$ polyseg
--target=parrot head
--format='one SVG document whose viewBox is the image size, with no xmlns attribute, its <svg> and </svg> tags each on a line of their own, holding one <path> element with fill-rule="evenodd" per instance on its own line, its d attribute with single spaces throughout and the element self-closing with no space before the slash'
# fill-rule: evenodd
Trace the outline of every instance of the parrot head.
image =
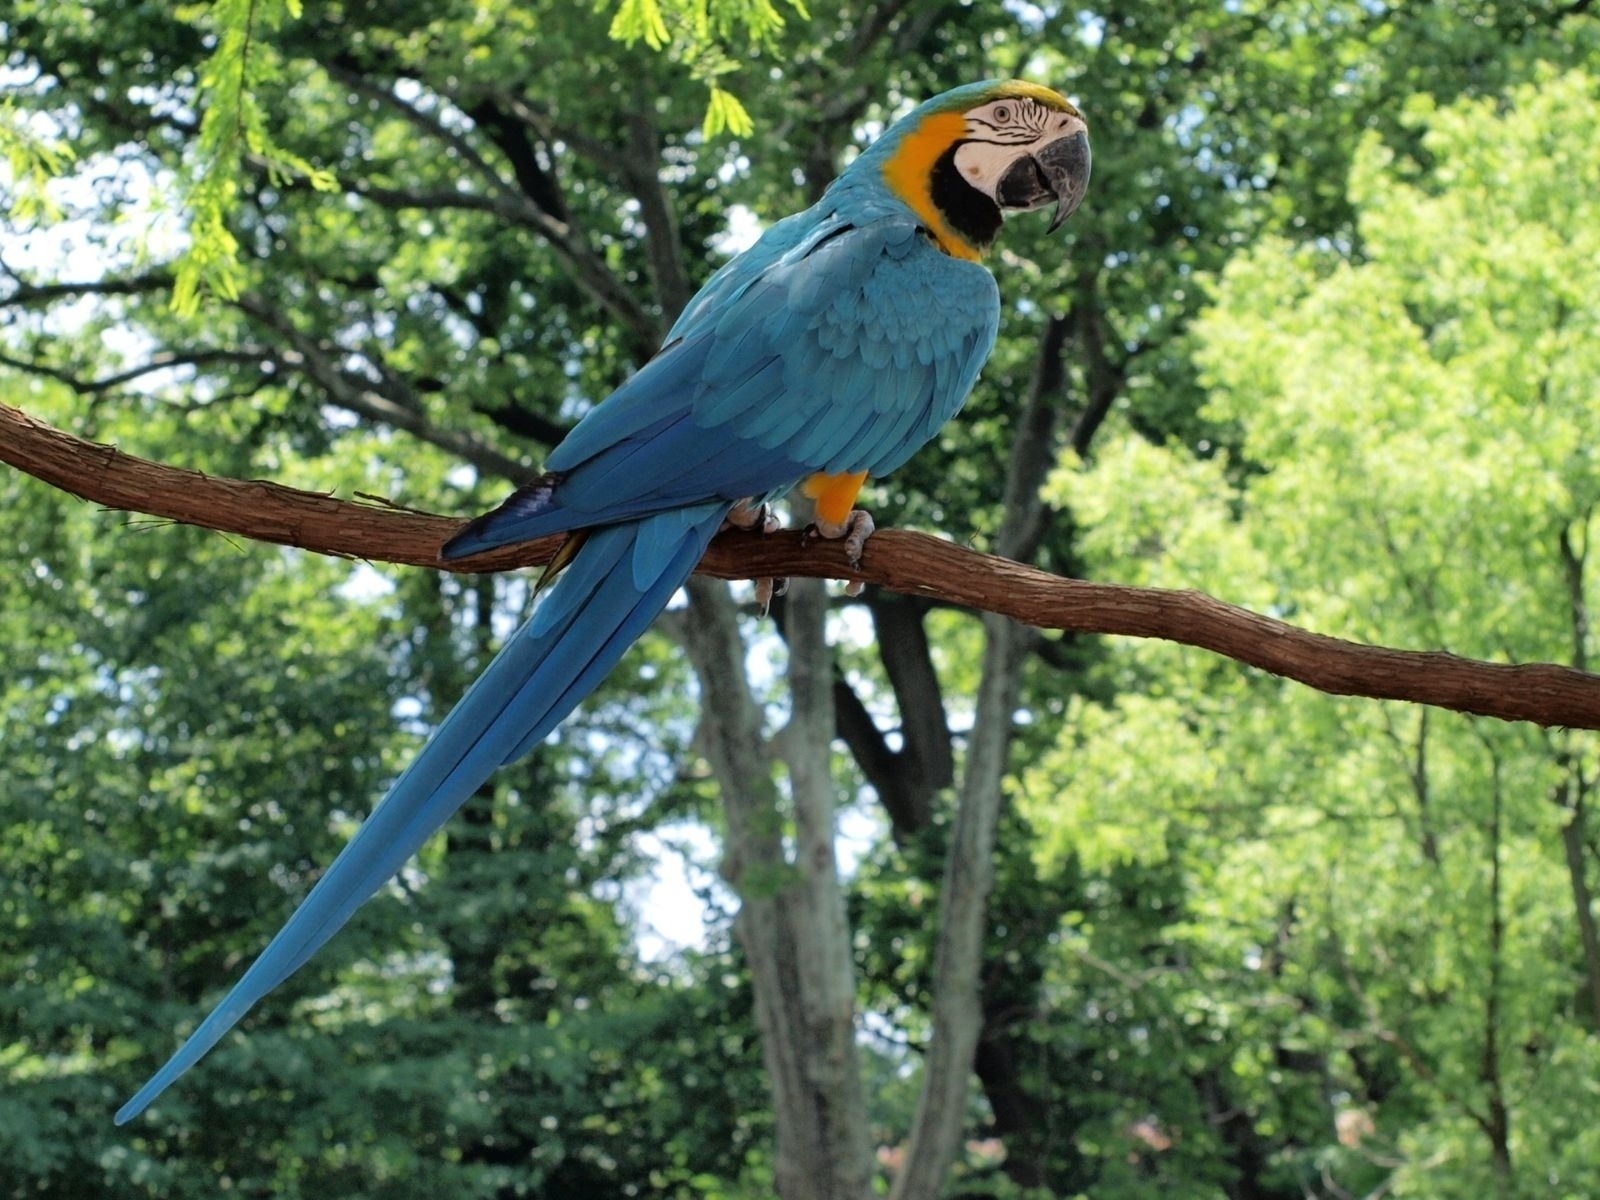
<svg viewBox="0 0 1600 1200">
<path fill-rule="evenodd" d="M 1084 199 L 1092 163 L 1085 121 L 1078 109 L 1057 92 L 1021 80 L 993 80 L 957 88 L 928 100 L 899 121 L 852 165 L 852 170 L 880 170 L 889 190 L 912 208 L 946 252 L 974 260 L 992 242 L 1005 214 L 1056 205 L 1052 233 Z"/>
</svg>

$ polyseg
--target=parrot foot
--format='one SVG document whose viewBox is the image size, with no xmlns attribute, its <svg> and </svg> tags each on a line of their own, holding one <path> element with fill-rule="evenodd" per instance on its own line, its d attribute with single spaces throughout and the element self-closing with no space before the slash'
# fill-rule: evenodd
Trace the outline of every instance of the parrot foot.
<svg viewBox="0 0 1600 1200">
<path fill-rule="evenodd" d="M 782 522 L 770 505 L 764 502 L 752 506 L 748 501 L 741 501 L 730 510 L 725 520 L 725 528 L 744 530 L 757 530 L 765 536 L 774 533 L 782 528 Z M 775 597 L 783 595 L 789 586 L 787 578 L 768 578 L 754 580 L 755 598 L 759 614 L 763 618 L 769 615 L 771 603 Z"/>
<path fill-rule="evenodd" d="M 875 531 L 875 522 L 868 511 L 861 509 L 852 509 L 842 522 L 830 521 L 819 516 L 808 530 L 809 535 L 829 540 L 842 540 L 848 563 L 854 568 L 859 568 L 866 543 Z M 845 593 L 850 596 L 860 595 L 865 585 L 863 580 L 846 581 Z"/>
<path fill-rule="evenodd" d="M 776 578 L 768 577 L 754 581 L 755 589 L 755 599 L 760 617 L 768 617 L 773 599 L 786 593 L 789 585 L 789 578 Z"/>
<path fill-rule="evenodd" d="M 757 529 L 764 534 L 776 533 L 782 527 L 782 522 L 770 505 L 764 502 L 753 506 L 747 501 L 741 501 L 730 510 L 725 519 L 725 528 L 732 528 L 746 531 Z"/>
</svg>

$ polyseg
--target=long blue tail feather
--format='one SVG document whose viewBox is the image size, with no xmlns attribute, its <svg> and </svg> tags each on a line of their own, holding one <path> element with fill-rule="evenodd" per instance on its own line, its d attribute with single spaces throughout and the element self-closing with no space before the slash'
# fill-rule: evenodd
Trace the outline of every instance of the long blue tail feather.
<svg viewBox="0 0 1600 1200">
<path fill-rule="evenodd" d="M 728 505 L 710 504 L 591 531 L 575 559 L 444 721 L 284 926 L 229 993 L 163 1067 L 115 1115 L 117 1125 L 133 1119 L 210 1050 L 254 1004 L 303 965 L 502 764 L 522 755 L 552 730 L 601 681 L 687 579 L 720 526 Z"/>
</svg>

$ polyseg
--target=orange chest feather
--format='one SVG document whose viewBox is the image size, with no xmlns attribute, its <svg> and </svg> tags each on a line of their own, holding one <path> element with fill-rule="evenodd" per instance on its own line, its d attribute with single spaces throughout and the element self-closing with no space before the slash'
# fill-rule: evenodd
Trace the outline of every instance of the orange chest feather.
<svg viewBox="0 0 1600 1200">
<path fill-rule="evenodd" d="M 915 212 L 943 250 L 954 257 L 974 261 L 980 260 L 980 252 L 950 227 L 931 197 L 931 183 L 934 165 L 949 148 L 966 135 L 966 119 L 961 113 L 936 113 L 928 116 L 903 138 L 900 145 L 884 165 L 883 176 L 889 188 Z"/>
</svg>

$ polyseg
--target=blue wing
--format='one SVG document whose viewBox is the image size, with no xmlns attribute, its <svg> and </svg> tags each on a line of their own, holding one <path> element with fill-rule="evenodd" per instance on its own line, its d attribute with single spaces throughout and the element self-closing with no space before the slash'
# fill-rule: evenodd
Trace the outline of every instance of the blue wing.
<svg viewBox="0 0 1600 1200">
<path fill-rule="evenodd" d="M 959 410 L 994 342 L 999 316 L 998 291 L 987 269 L 942 254 L 909 216 L 881 217 L 861 226 L 837 215 L 801 230 L 774 226 L 776 248 L 762 244 L 715 275 L 673 328 L 666 348 L 585 417 L 547 460 L 547 473 L 446 545 L 447 558 L 574 528 L 628 519 L 707 499 L 771 499 L 814 472 L 886 474 L 904 462 Z"/>
</svg>

